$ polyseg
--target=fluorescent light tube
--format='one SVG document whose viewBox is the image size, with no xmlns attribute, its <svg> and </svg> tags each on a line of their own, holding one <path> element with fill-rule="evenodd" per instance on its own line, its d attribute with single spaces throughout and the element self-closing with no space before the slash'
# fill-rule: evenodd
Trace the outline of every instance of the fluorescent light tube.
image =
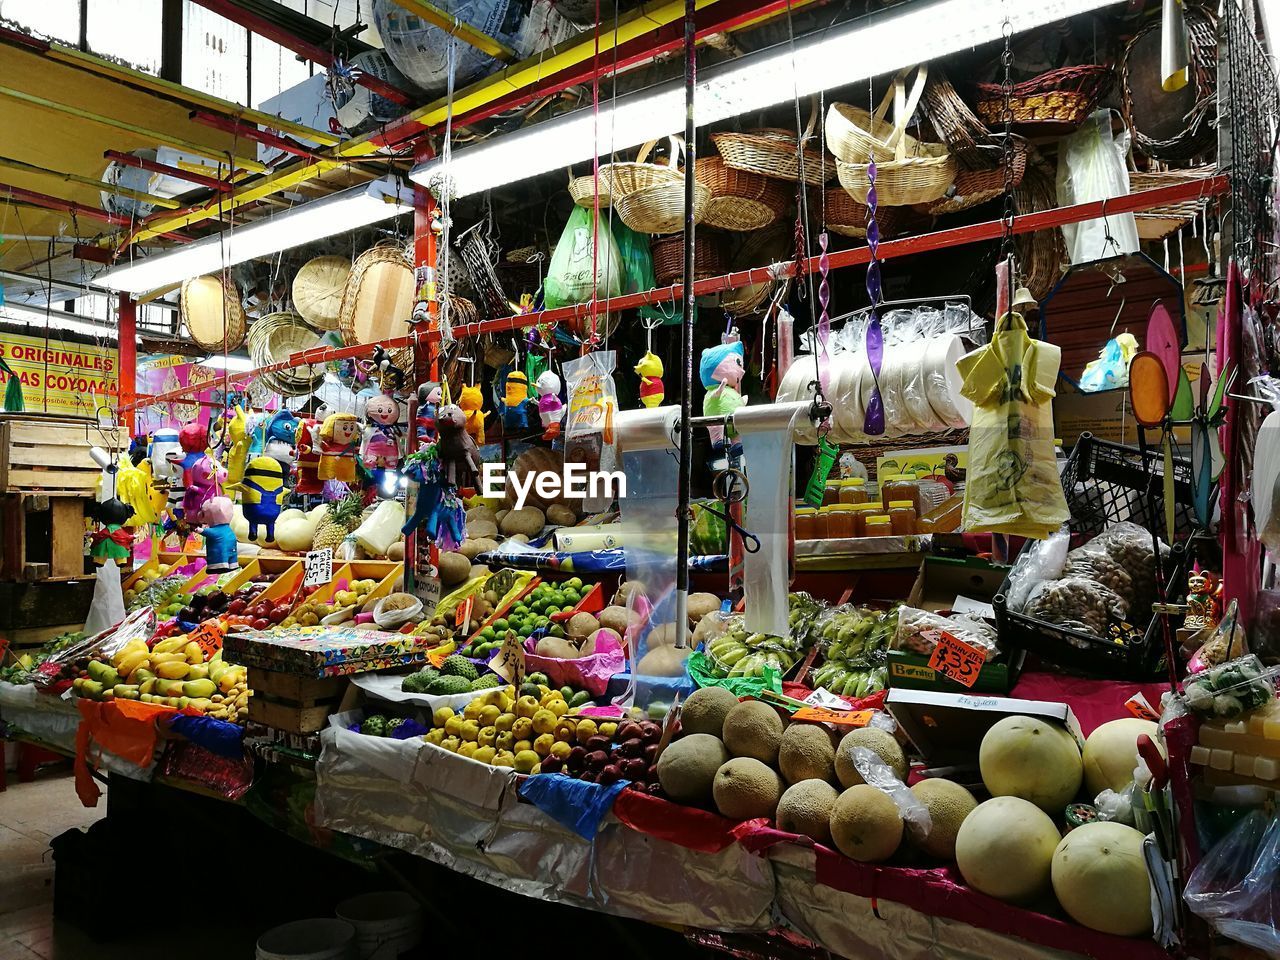
<svg viewBox="0 0 1280 960">
<path fill-rule="evenodd" d="M 309 242 L 376 223 L 413 210 L 412 189 L 392 176 L 316 200 L 300 204 L 288 210 L 151 257 L 139 258 L 101 273 L 93 280 L 94 285 L 128 293 L 140 293 L 220 270 L 255 258 L 267 256 Z"/>
<path fill-rule="evenodd" d="M 220 355 L 213 355 L 197 362 L 201 365 L 211 369 L 233 373 L 246 372 L 255 369 L 255 364 L 250 358 L 241 356 L 231 355 L 224 357 Z"/>
<path fill-rule="evenodd" d="M 1116 0 L 938 0 L 931 2 L 911 2 L 880 14 L 796 40 L 794 49 L 787 43 L 700 71 L 695 97 L 695 121 L 699 127 L 876 76 L 1001 39 L 1006 12 L 1015 34 L 1115 4 Z M 597 119 L 585 108 L 452 153 L 448 172 L 456 199 L 624 150 L 684 129 L 684 82 L 676 80 L 619 97 L 614 103 L 601 103 Z M 444 162 L 435 158 L 414 168 L 409 177 L 428 187 Z"/>
<path fill-rule="evenodd" d="M 118 339 L 116 328 L 107 324 L 95 322 L 78 314 L 69 314 L 59 309 L 44 310 L 25 307 L 11 302 L 0 306 L 0 323 L 25 327 L 25 334 L 33 336 L 43 336 L 46 331 L 76 333 L 114 342 Z"/>
</svg>

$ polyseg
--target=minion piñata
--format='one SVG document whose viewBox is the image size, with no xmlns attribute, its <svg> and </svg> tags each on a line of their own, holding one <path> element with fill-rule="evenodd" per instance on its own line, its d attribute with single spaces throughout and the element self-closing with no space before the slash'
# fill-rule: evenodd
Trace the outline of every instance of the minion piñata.
<svg viewBox="0 0 1280 960">
<path fill-rule="evenodd" d="M 247 463 L 243 480 L 240 486 L 242 493 L 243 515 L 248 522 L 250 541 L 257 540 L 259 523 L 265 525 L 266 541 L 274 541 L 275 522 L 280 512 L 280 502 L 286 491 L 287 466 L 271 456 L 260 455 L 254 457 Z"/>
</svg>

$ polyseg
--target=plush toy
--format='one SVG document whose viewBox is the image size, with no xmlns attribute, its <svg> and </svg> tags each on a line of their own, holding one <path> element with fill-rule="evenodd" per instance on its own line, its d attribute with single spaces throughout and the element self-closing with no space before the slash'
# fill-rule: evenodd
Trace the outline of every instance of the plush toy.
<svg viewBox="0 0 1280 960">
<path fill-rule="evenodd" d="M 320 494 L 324 487 L 318 476 L 320 460 L 319 421 L 311 418 L 299 419 L 295 439 L 297 480 L 294 488 L 296 493 L 310 495 Z"/>
<path fill-rule="evenodd" d="M 319 431 L 320 447 L 320 460 L 317 472 L 319 480 L 335 480 L 345 483 L 353 483 L 356 479 L 356 459 L 363 431 L 359 419 L 352 413 L 333 413 L 325 419 Z"/>
<path fill-rule="evenodd" d="M 401 470 L 404 476 L 418 485 L 414 500 L 415 508 L 401 529 L 406 536 L 419 528 L 442 551 L 456 550 L 465 538 L 465 508 L 447 483 L 443 474 L 444 464 L 439 455 L 439 444 L 431 444 L 425 450 L 413 452 L 407 456 Z M 458 432 L 465 442 L 474 443 L 459 424 Z M 440 411 L 456 410 L 456 407 L 446 406 Z"/>
<path fill-rule="evenodd" d="M 661 405 L 665 395 L 664 386 L 661 378 L 664 373 L 664 366 L 660 357 L 648 350 L 634 367 L 634 372 L 641 377 L 639 392 L 639 400 L 645 408 L 653 408 Z"/>
<path fill-rule="evenodd" d="M 436 422 L 438 439 L 435 444 L 441 475 L 446 483 L 453 486 L 469 486 L 481 469 L 478 448 L 475 441 L 465 428 L 466 416 L 463 410 L 456 405 L 446 403 L 437 410 Z"/>
<path fill-rule="evenodd" d="M 541 422 L 544 428 L 543 439 L 552 440 L 559 436 L 561 429 L 561 423 L 564 413 L 564 405 L 560 398 L 561 384 L 560 377 L 548 369 L 538 377 L 536 383 L 538 394 L 537 405 Z"/>
<path fill-rule="evenodd" d="M 227 478 L 227 472 L 210 457 L 206 455 L 197 459 L 186 473 L 183 502 L 183 517 L 191 523 L 198 523 L 202 509 L 209 500 L 220 495 L 220 486 Z"/>
<path fill-rule="evenodd" d="M 243 408 L 237 405 L 233 416 L 227 420 L 225 430 L 225 460 L 228 486 L 236 486 L 241 482 L 249 455 L 250 444 L 248 419 Z"/>
<path fill-rule="evenodd" d="M 740 392 L 740 386 L 745 373 L 744 361 L 745 351 L 742 341 L 734 341 L 707 348 L 702 352 L 699 368 L 700 379 L 706 392 L 703 403 L 703 416 L 727 417 L 746 403 Z M 723 442 L 725 434 L 724 426 L 709 426 L 708 430 L 714 447 Z"/>
<path fill-rule="evenodd" d="M 522 431 L 529 427 L 529 390 L 528 377 L 522 370 L 508 368 L 503 382 L 502 407 L 503 427 L 510 432 Z"/>
<path fill-rule="evenodd" d="M 214 496 L 205 502 L 199 515 L 201 525 L 195 529 L 205 540 L 206 571 L 210 573 L 221 573 L 238 568 L 238 553 L 237 540 L 230 524 L 232 516 L 232 501 L 224 496 Z M 274 520 L 270 529 L 274 529 Z"/>
<path fill-rule="evenodd" d="M 416 440 L 419 449 L 435 440 L 435 418 L 438 407 L 442 401 L 442 388 L 440 382 L 429 381 L 420 385 L 417 392 L 418 404 L 416 412 Z"/>
<path fill-rule="evenodd" d="M 100 565 L 109 559 L 115 561 L 118 566 L 126 565 L 130 557 L 133 535 L 124 526 L 134 514 L 133 508 L 119 499 L 112 497 L 104 501 L 97 502 L 91 507 L 89 513 L 103 527 L 92 534 L 90 554 L 96 565 Z"/>
<path fill-rule="evenodd" d="M 259 524 L 265 525 L 266 541 L 274 541 L 275 523 L 281 508 L 281 499 L 287 491 L 286 480 L 289 469 L 284 462 L 266 454 L 262 454 L 251 459 L 246 466 L 245 475 L 241 485 L 243 512 L 249 526 L 249 537 L 251 541 L 257 539 Z"/>
<path fill-rule="evenodd" d="M 169 501 L 171 511 L 177 519 L 184 519 L 184 503 L 186 486 L 191 482 L 191 469 L 199 459 L 207 459 L 206 447 L 208 440 L 208 429 L 198 421 L 183 425 L 178 431 L 179 451 L 170 453 L 170 459 L 180 473 L 175 482 L 171 482 Z"/>
<path fill-rule="evenodd" d="M 385 394 L 370 400 L 366 406 L 365 413 L 368 424 L 364 432 L 361 454 L 362 463 L 371 471 L 376 489 L 381 493 L 394 493 L 396 486 L 394 479 L 400 460 L 400 404 L 392 397 Z"/>
<path fill-rule="evenodd" d="M 284 443 L 292 447 L 296 441 L 298 418 L 290 410 L 281 410 L 272 415 L 267 422 L 265 429 L 264 452 L 266 449 L 266 445 L 275 442 Z"/>
<path fill-rule="evenodd" d="M 464 386 L 456 405 L 465 412 L 465 428 L 468 434 L 474 439 L 477 446 L 485 444 L 485 436 L 483 402 L 483 395 L 479 386 Z"/>
</svg>

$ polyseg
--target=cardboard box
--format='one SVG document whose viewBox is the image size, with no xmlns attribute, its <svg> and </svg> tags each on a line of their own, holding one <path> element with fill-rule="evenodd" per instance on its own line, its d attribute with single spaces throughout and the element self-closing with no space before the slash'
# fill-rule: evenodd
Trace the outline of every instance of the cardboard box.
<svg viewBox="0 0 1280 960">
<path fill-rule="evenodd" d="M 887 696 L 886 707 L 916 750 L 931 765 L 976 765 L 981 740 L 986 732 L 1003 717 L 1015 715 L 1033 716 L 1051 722 L 1061 723 L 1083 748 L 1084 738 L 1078 721 L 1067 703 L 1035 701 L 994 696 L 902 689 L 891 689 Z"/>
<path fill-rule="evenodd" d="M 1055 436 L 1062 441 L 1064 448 L 1069 451 L 1082 433 L 1088 432 L 1097 438 L 1132 446 L 1138 445 L 1137 427 L 1129 403 L 1128 387 L 1093 393 L 1083 393 L 1060 378 L 1057 395 L 1053 401 Z M 1175 427 L 1173 434 L 1182 443 L 1190 442 L 1189 427 Z"/>
</svg>

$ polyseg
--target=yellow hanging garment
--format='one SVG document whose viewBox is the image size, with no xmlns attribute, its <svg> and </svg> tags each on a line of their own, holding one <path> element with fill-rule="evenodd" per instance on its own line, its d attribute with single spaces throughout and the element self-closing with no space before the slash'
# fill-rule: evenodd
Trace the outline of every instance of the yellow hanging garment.
<svg viewBox="0 0 1280 960">
<path fill-rule="evenodd" d="M 988 532 L 1044 539 L 1070 518 L 1055 458 L 1052 404 L 1061 356 L 1059 347 L 1030 338 L 1023 316 L 1013 313 L 1000 316 L 991 343 L 963 356 L 957 364 L 964 381 L 961 393 L 975 404 L 970 433 L 963 522 L 966 532 Z"/>
</svg>

